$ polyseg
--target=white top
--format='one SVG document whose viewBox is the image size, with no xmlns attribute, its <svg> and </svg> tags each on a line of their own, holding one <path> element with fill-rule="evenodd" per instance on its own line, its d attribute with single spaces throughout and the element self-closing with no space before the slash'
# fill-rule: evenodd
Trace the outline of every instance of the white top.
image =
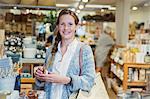
<svg viewBox="0 0 150 99">
<path fill-rule="evenodd" d="M 54 62 L 52 72 L 60 74 L 62 76 L 66 76 L 69 65 L 72 58 L 75 52 L 78 42 L 75 38 L 69 45 L 68 44 L 67 50 L 63 56 L 62 55 L 60 43 L 61 45 L 61 42 L 59 42 L 58 47 L 58 51 L 56 53 Z M 51 99 L 61 99 L 63 90 L 63 84 L 53 83 L 52 82 L 51 90 L 52 88 L 51 95 Z"/>
</svg>

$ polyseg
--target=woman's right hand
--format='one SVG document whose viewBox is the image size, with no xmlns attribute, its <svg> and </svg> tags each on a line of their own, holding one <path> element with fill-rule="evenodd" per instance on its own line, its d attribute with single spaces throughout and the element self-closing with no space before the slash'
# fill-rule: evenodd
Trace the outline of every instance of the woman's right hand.
<svg viewBox="0 0 150 99">
<path fill-rule="evenodd" d="M 38 67 L 34 74 L 35 74 L 36 79 L 41 80 L 39 81 L 44 81 L 43 76 L 42 76 L 44 73 L 44 67 L 42 66 L 38 66 Z"/>
</svg>

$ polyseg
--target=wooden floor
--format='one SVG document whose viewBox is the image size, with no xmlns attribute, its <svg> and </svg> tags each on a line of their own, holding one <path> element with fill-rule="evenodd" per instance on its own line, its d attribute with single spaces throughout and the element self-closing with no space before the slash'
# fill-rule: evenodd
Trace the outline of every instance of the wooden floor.
<svg viewBox="0 0 150 99">
<path fill-rule="evenodd" d="M 112 90 L 114 89 L 108 88 L 107 87 L 106 77 L 108 73 L 108 68 L 104 66 L 104 68 L 102 72 L 101 71 L 102 75 L 102 78 L 103 80 L 107 91 L 110 99 L 117 99 L 117 97 L 114 91 Z"/>
<path fill-rule="evenodd" d="M 107 84 L 105 79 L 103 79 L 106 89 L 108 93 L 110 99 L 117 99 L 115 92 L 110 88 L 107 88 Z"/>
</svg>

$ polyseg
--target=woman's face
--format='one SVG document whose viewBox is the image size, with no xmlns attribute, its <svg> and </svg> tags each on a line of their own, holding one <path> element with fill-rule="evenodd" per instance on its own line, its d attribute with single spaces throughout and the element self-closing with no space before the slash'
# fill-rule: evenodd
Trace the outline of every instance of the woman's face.
<svg viewBox="0 0 150 99">
<path fill-rule="evenodd" d="M 75 20 L 71 15 L 67 14 L 66 15 L 62 15 L 59 20 L 58 29 L 60 34 L 62 38 L 62 39 L 66 40 L 70 40 L 74 38 L 75 36 L 75 32 L 77 25 L 75 24 Z"/>
</svg>

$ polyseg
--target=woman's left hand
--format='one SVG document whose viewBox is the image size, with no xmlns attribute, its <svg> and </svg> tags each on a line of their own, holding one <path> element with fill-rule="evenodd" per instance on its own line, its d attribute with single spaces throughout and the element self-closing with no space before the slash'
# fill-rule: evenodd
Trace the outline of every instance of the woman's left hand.
<svg viewBox="0 0 150 99">
<path fill-rule="evenodd" d="M 57 83 L 63 84 L 67 84 L 72 80 L 70 78 L 66 76 L 62 76 L 56 73 L 50 73 L 46 74 L 42 74 L 43 78 L 46 82 Z"/>
</svg>

